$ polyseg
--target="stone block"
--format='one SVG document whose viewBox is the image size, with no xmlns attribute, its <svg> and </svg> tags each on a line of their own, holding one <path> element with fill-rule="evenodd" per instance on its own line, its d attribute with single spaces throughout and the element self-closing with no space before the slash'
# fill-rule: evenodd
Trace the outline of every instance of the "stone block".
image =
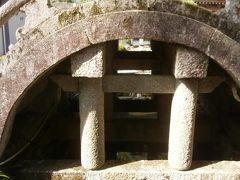
<svg viewBox="0 0 240 180">
<path fill-rule="evenodd" d="M 78 53 L 72 56 L 71 60 L 71 64 L 72 76 L 75 77 L 81 77 L 98 78 L 103 76 L 104 74 L 104 69 L 105 49 L 105 44 L 98 44 L 85 49 Z"/>
<path fill-rule="evenodd" d="M 193 49 L 180 46 L 178 46 L 177 49 L 176 54 L 176 58 L 174 72 L 175 77 L 180 79 L 181 78 L 205 78 L 207 75 L 208 64 L 208 60 L 209 58 L 204 54 Z"/>
</svg>

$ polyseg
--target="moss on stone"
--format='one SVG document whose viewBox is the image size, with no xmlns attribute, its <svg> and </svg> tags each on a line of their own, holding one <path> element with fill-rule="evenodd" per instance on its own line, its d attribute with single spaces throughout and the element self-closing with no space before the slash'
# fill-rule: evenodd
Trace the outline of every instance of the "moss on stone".
<svg viewBox="0 0 240 180">
<path fill-rule="evenodd" d="M 144 0 L 138 0 L 139 5 L 139 9 L 144 10 L 148 9 L 147 8 L 147 2 Z"/>
<path fill-rule="evenodd" d="M 98 6 L 96 2 L 94 2 L 93 6 L 92 6 L 90 11 L 91 15 L 97 15 L 102 13 L 102 9 Z"/>
<path fill-rule="evenodd" d="M 62 13 L 59 15 L 58 16 L 58 23 L 60 26 L 61 27 L 71 24 L 75 22 L 80 19 L 84 18 L 85 16 L 84 14 L 80 12 L 79 7 L 76 7 L 75 9 L 68 11 L 66 11 Z"/>
<path fill-rule="evenodd" d="M 123 21 L 123 25 L 126 29 L 130 30 L 131 29 L 133 25 L 133 21 L 132 17 L 126 17 Z"/>
<path fill-rule="evenodd" d="M 6 60 L 6 55 L 2 56 L 0 56 L 0 61 Z"/>
<path fill-rule="evenodd" d="M 198 5 L 192 0 L 182 0 L 182 2 L 196 6 Z"/>
</svg>

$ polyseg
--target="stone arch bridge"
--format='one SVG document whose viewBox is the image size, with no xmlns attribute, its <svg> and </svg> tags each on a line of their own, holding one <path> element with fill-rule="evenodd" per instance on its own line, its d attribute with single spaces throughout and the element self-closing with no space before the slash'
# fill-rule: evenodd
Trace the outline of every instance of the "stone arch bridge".
<svg viewBox="0 0 240 180">
<path fill-rule="evenodd" d="M 81 5 L 53 4 L 41 0 L 29 1 L 10 1 L 0 9 L 1 25 L 20 8 L 25 11 L 27 16 L 25 26 L 19 29 L 17 33 L 18 42 L 13 46 L 3 60 L 1 60 L 0 81 L 0 155 L 3 154 L 11 134 L 12 125 L 16 114 L 22 106 L 23 100 L 34 85 L 43 77 L 50 73 L 60 62 L 70 60 L 72 65 L 72 75 L 75 79 L 59 76 L 51 77 L 64 89 L 69 89 L 80 92 L 80 113 L 82 126 L 81 131 L 81 159 L 83 167 L 87 169 L 98 169 L 105 163 L 104 146 L 104 92 L 129 92 L 170 93 L 175 94 L 173 99 L 170 130 L 168 159 L 171 166 L 179 170 L 187 170 L 191 167 L 192 157 L 192 149 L 196 108 L 196 100 L 199 93 L 208 93 L 212 91 L 227 78 L 232 79 L 237 89 L 240 85 L 240 53 L 239 36 L 240 32 L 239 25 L 220 14 L 215 14 L 196 6 L 178 1 L 152 0 L 143 1 L 131 0 L 121 0 L 113 1 L 109 0 L 89 2 Z M 112 74 L 111 61 L 111 49 L 114 45 L 109 43 L 123 38 L 142 38 L 157 42 L 165 43 L 167 48 L 170 44 L 174 44 L 174 48 L 169 47 L 167 51 L 171 56 L 169 60 L 170 66 L 165 63 L 166 68 L 170 68 L 169 73 L 149 76 L 120 76 Z M 208 74 L 208 66 L 212 61 L 223 69 L 226 75 L 212 76 Z M 156 52 L 161 52 L 156 44 Z M 128 87 L 124 82 L 129 82 Z M 160 62 L 159 66 L 165 65 Z"/>
</svg>

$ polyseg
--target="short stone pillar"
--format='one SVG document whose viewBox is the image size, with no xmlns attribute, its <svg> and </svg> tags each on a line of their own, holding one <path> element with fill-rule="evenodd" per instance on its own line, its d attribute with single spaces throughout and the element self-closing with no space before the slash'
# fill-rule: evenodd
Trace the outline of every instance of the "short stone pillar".
<svg viewBox="0 0 240 180">
<path fill-rule="evenodd" d="M 192 49 L 187 48 L 179 46 L 177 48 L 175 64 L 174 69 L 174 74 L 176 79 L 178 79 L 174 96 L 173 96 L 171 112 L 170 123 L 169 143 L 168 158 L 169 163 L 172 168 L 179 170 L 187 170 L 190 168 L 192 161 L 193 141 L 194 137 L 194 132 L 196 109 L 198 93 L 198 78 L 204 78 L 207 76 L 208 58 L 203 54 Z"/>
<path fill-rule="evenodd" d="M 105 72 L 104 68 L 105 60 L 105 44 L 98 44 L 85 49 L 78 53 L 72 56 L 71 61 L 71 68 L 73 77 L 79 77 L 79 97 L 80 119 L 81 146 L 81 162 L 82 166 L 86 169 L 98 169 L 102 167 L 105 161 L 105 144 L 104 121 L 104 94 L 102 84 L 102 77 Z"/>
<path fill-rule="evenodd" d="M 104 127 L 104 95 L 102 85 L 102 78 L 97 78 L 93 79 L 93 78 L 87 79 L 89 78 L 80 79 L 80 94 L 79 96 L 80 116 L 81 148 L 81 160 L 82 166 L 86 169 L 98 169 L 104 164 L 105 160 L 105 150 Z"/>
</svg>

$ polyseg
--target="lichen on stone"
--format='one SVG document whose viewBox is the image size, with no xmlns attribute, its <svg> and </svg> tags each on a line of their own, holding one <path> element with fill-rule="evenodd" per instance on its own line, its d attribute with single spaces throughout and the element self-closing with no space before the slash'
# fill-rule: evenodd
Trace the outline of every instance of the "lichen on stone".
<svg viewBox="0 0 240 180">
<path fill-rule="evenodd" d="M 96 2 L 95 1 L 92 7 L 91 6 L 90 14 L 93 15 L 97 15 L 102 13 L 102 9 L 98 6 Z"/>
<path fill-rule="evenodd" d="M 6 58 L 5 54 L 4 56 L 0 56 L 0 61 L 2 61 L 6 59 Z"/>
<path fill-rule="evenodd" d="M 198 5 L 192 0 L 181 0 L 182 2 L 196 6 Z"/>
<path fill-rule="evenodd" d="M 79 7 L 76 7 L 76 8 L 69 10 L 65 11 L 58 15 L 58 23 L 60 27 L 63 27 L 73 23 L 80 19 L 84 18 L 85 16 L 82 12 L 81 14 Z"/>
</svg>

